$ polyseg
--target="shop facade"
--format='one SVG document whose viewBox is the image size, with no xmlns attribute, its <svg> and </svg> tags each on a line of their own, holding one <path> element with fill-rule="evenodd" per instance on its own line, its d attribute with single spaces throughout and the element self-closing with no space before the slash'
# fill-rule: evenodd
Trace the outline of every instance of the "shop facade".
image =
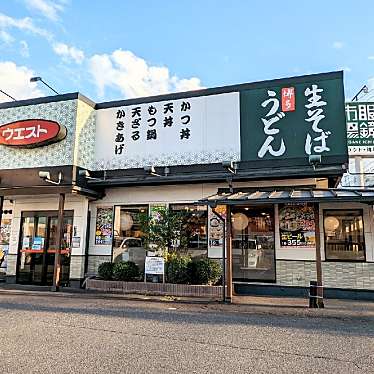
<svg viewBox="0 0 374 374">
<path fill-rule="evenodd" d="M 232 258 L 232 276 L 237 285 L 248 284 L 306 287 L 316 278 L 316 239 L 320 244 L 324 287 L 340 289 L 374 290 L 373 197 L 350 192 L 344 200 L 310 198 L 305 200 L 247 201 L 236 204 L 209 204 L 208 197 L 218 194 L 285 193 L 307 189 L 334 191 L 347 168 L 348 160 L 342 74 L 337 72 L 129 100 L 96 104 L 79 94 L 70 94 L 0 105 L 0 157 L 3 161 L 0 173 L 0 192 L 3 197 L 2 235 L 6 264 L 3 268 L 8 282 L 40 284 L 52 284 L 55 255 L 58 248 L 58 220 L 59 197 L 63 194 L 65 198 L 61 245 L 61 284 L 80 285 L 86 276 L 96 275 L 100 262 L 124 260 L 124 248 L 131 248 L 141 256 L 144 252 L 138 214 L 152 214 L 159 206 L 187 212 L 188 222 L 185 230 L 189 240 L 184 251 L 193 257 L 210 257 L 221 261 L 224 246 L 223 229 L 213 210 L 225 216 L 226 208 L 230 205 Z M 49 129 L 41 122 L 21 122 L 33 120 L 55 121 L 61 128 L 58 134 L 48 134 Z M 319 241 L 316 237 L 315 204 L 318 204 Z"/>
</svg>

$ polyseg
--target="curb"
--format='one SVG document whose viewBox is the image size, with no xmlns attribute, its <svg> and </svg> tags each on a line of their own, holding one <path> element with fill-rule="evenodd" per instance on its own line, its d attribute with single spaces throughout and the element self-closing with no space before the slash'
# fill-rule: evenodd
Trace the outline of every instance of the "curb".
<svg viewBox="0 0 374 374">
<path fill-rule="evenodd" d="M 72 298 L 101 299 L 123 300 L 136 301 L 158 302 L 167 303 L 196 304 L 222 304 L 221 301 L 210 299 L 197 299 L 193 298 L 189 299 L 177 297 L 159 296 L 152 296 L 131 294 L 101 293 L 93 291 L 79 291 L 75 292 L 63 291 L 56 292 L 48 291 L 44 291 L 4 289 L 0 289 L 0 295 L 3 294 L 18 296 L 18 295 L 35 296 L 61 297 Z"/>
</svg>

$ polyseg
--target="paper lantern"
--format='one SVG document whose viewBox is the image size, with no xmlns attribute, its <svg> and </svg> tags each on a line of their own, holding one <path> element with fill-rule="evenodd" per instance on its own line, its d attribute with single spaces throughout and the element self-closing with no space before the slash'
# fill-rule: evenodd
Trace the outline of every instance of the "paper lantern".
<svg viewBox="0 0 374 374">
<path fill-rule="evenodd" d="M 121 223 L 121 230 L 130 230 L 133 225 L 133 219 L 130 214 L 126 213 L 124 214 L 122 214 L 120 219 Z"/>
<path fill-rule="evenodd" d="M 234 230 L 241 231 L 245 229 L 248 225 L 249 221 L 246 215 L 242 213 L 235 213 L 232 218 L 232 225 L 234 229 Z"/>
<path fill-rule="evenodd" d="M 325 229 L 327 231 L 334 231 L 338 228 L 340 224 L 338 219 L 335 217 L 326 217 L 324 221 Z"/>
</svg>

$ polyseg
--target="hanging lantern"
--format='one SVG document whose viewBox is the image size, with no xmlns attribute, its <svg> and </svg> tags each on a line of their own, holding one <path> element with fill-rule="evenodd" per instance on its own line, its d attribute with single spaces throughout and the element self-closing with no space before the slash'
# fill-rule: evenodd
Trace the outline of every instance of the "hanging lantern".
<svg viewBox="0 0 374 374">
<path fill-rule="evenodd" d="M 122 214 L 120 219 L 121 225 L 121 230 L 125 230 L 124 231 L 131 229 L 133 225 L 133 219 L 131 215 L 127 213 L 123 214 Z"/>
<path fill-rule="evenodd" d="M 248 225 L 249 221 L 247 216 L 245 214 L 241 213 L 235 213 L 232 218 L 232 225 L 234 229 L 234 230 L 241 231 L 245 229 Z"/>
<path fill-rule="evenodd" d="M 327 231 L 332 232 L 336 230 L 339 226 L 340 225 L 339 220 L 335 217 L 326 217 L 324 221 L 325 229 Z"/>
</svg>

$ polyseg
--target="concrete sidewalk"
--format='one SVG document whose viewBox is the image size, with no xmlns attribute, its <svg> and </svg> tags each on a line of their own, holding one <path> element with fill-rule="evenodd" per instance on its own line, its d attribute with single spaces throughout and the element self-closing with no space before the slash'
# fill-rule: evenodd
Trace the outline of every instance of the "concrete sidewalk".
<svg viewBox="0 0 374 374">
<path fill-rule="evenodd" d="M 20 285 L 0 284 L 0 304 L 1 302 L 1 294 L 25 296 L 42 296 L 72 298 L 110 300 L 121 300 L 139 304 L 146 303 L 167 303 L 183 306 L 183 309 L 187 309 L 199 311 L 233 313 L 256 314 L 263 314 L 308 317 L 320 317 L 344 319 L 374 319 L 374 302 L 367 301 L 332 299 L 324 299 L 325 309 L 308 309 L 309 300 L 305 298 L 285 297 L 255 296 L 234 296 L 231 304 L 225 304 L 221 302 L 207 299 L 193 298 L 184 298 L 168 296 L 153 296 L 132 294 L 99 293 L 82 289 L 66 288 L 62 288 L 60 292 L 51 292 L 49 287 L 32 286 Z"/>
</svg>

